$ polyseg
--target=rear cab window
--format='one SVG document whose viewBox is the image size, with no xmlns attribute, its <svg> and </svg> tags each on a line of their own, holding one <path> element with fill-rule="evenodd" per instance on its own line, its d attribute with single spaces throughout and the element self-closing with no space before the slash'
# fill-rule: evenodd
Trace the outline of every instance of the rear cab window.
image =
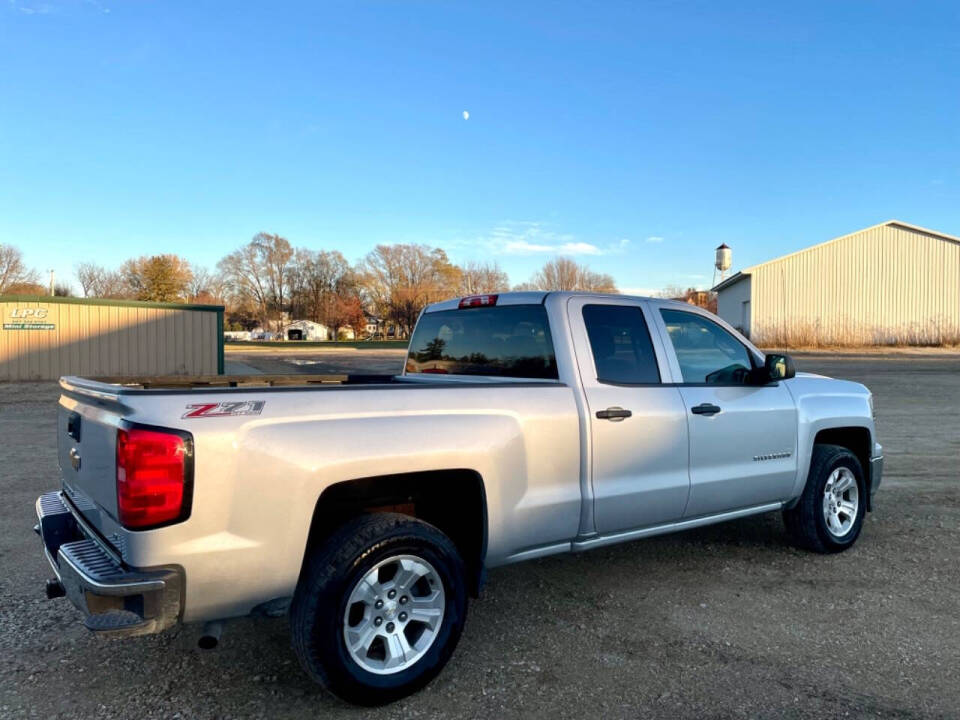
<svg viewBox="0 0 960 720">
<path fill-rule="evenodd" d="M 423 313 L 411 338 L 405 369 L 406 374 L 465 375 L 512 378 L 557 380 L 558 374 L 555 353 L 546 310 L 542 304 L 522 304 L 458 309 Z"/>
<path fill-rule="evenodd" d="M 605 384 L 628 385 L 660 384 L 661 378 L 654 350 L 642 309 L 636 306 L 604 304 L 590 304 L 583 307 L 582 313 L 594 360 L 598 381 Z"/>
</svg>

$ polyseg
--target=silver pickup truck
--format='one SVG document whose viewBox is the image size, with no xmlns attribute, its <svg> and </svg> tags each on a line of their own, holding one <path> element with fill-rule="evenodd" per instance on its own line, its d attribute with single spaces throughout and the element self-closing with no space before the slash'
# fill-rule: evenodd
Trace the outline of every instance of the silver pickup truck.
<svg viewBox="0 0 960 720">
<path fill-rule="evenodd" d="M 426 307 L 412 336 L 403 373 L 397 376 L 341 378 L 258 378 L 63 380 L 57 433 L 62 487 L 37 499 L 37 529 L 55 576 L 46 582 L 49 597 L 68 595 L 93 632 L 116 635 L 159 632 L 177 623 L 205 623 L 201 645 L 215 646 L 224 619 L 290 613 L 293 647 L 308 675 L 344 699 L 363 704 L 386 703 L 424 686 L 450 658 L 464 625 L 468 596 L 478 596 L 487 567 L 573 552 L 777 510 L 796 544 L 818 553 L 843 551 L 855 542 L 882 476 L 882 448 L 875 440 L 871 393 L 860 384 L 798 372 L 788 356 L 762 353 L 717 317 L 679 302 L 611 295 L 525 292 L 454 299 Z"/>
</svg>

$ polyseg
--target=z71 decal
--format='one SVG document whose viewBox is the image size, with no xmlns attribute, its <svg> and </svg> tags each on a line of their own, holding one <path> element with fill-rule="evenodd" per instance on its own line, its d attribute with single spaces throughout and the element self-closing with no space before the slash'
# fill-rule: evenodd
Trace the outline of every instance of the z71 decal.
<svg viewBox="0 0 960 720">
<path fill-rule="evenodd" d="M 209 403 L 199 403 L 186 406 L 187 410 L 181 417 L 185 419 L 253 415 L 260 415 L 265 405 L 265 401 L 233 401 L 231 402 Z"/>
</svg>

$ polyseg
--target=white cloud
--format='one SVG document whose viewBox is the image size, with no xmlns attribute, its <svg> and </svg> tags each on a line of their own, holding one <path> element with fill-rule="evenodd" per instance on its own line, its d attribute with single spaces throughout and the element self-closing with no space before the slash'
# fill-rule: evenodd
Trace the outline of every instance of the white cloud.
<svg viewBox="0 0 960 720">
<path fill-rule="evenodd" d="M 610 251 L 598 247 L 590 243 L 582 242 L 567 242 L 557 248 L 557 252 L 561 254 L 575 255 L 579 254 L 586 255 L 599 255 L 606 254 Z"/>
<path fill-rule="evenodd" d="M 529 254 L 553 252 L 556 248 L 551 245 L 532 243 L 522 239 L 518 240 L 508 240 L 502 247 L 502 252 L 506 254 Z"/>
<path fill-rule="evenodd" d="M 9 7 L 25 15 L 46 15 L 53 14 L 63 9 L 62 5 L 59 3 L 42 2 L 38 3 L 27 0 L 27 2 L 22 2 L 19 0 L 8 0 Z M 100 0 L 83 0 L 84 4 L 91 6 L 99 12 L 103 14 L 108 14 L 111 12 L 110 8 L 105 6 Z M 61 5 L 59 8 L 54 5 Z"/>
<path fill-rule="evenodd" d="M 481 240 L 493 254 L 520 255 L 553 254 L 573 256 L 578 255 L 596 256 L 614 254 L 624 251 L 629 243 L 629 239 L 623 239 L 605 246 L 583 241 L 568 233 L 558 233 L 545 228 L 540 222 L 518 222 L 513 221 L 500 224 L 491 230 L 488 236 Z"/>
<path fill-rule="evenodd" d="M 30 15 L 45 15 L 53 13 L 53 7 L 48 4 L 41 4 L 34 6 L 19 5 L 14 2 L 11 2 L 11 6 L 18 10 L 21 14 Z"/>
<path fill-rule="evenodd" d="M 645 239 L 647 243 L 662 243 L 665 238 L 661 236 L 649 236 Z"/>
</svg>

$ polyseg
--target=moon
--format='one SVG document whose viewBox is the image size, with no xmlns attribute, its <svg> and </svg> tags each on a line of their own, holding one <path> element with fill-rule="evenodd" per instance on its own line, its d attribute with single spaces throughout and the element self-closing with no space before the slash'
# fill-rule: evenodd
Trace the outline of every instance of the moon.
<svg viewBox="0 0 960 720">
<path fill-rule="evenodd" d="M 465 110 L 462 112 L 462 116 L 464 120 L 468 120 L 470 116 L 470 115 L 469 111 Z"/>
</svg>

